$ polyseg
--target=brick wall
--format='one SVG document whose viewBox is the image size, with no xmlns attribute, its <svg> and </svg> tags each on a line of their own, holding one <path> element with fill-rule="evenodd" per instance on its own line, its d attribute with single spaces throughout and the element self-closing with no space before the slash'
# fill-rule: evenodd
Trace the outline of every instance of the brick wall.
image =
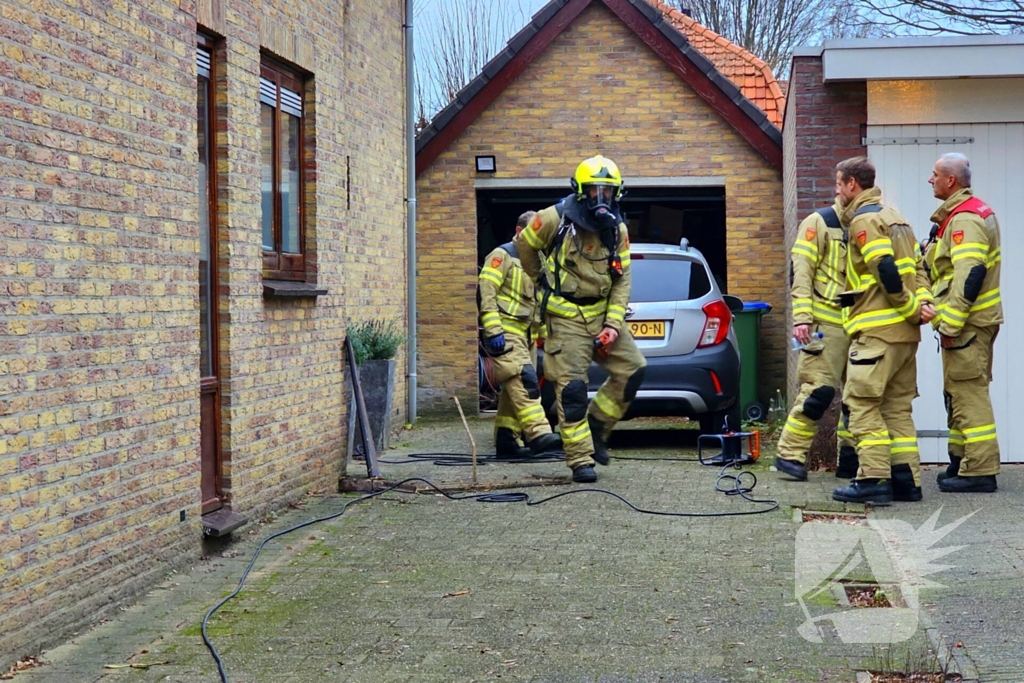
<svg viewBox="0 0 1024 683">
<path fill-rule="evenodd" d="M 629 29 L 600 3 L 594 3 L 542 53 L 454 143 L 418 177 L 418 212 L 419 379 L 423 411 L 450 409 L 450 395 L 456 394 L 464 404 L 477 402 L 476 243 L 475 154 L 496 154 L 499 178 L 569 178 L 580 160 L 599 152 L 615 160 L 625 176 L 722 176 L 726 178 L 727 248 L 730 292 L 749 300 L 764 300 L 783 311 L 785 292 L 780 175 Z M 762 357 L 762 394 L 771 392 L 785 380 L 783 316 L 773 313 L 765 318 Z"/>
<path fill-rule="evenodd" d="M 835 165 L 843 159 L 868 153 L 861 143 L 863 128 L 867 121 L 867 95 L 865 82 L 824 84 L 822 57 L 793 57 L 783 132 L 784 142 L 785 236 L 788 263 L 788 251 L 795 239 L 797 226 L 810 212 L 834 203 Z M 788 376 L 789 398 L 796 395 L 796 362 L 790 364 Z M 787 297 L 787 320 L 791 322 L 791 308 Z"/>
<path fill-rule="evenodd" d="M 253 517 L 285 503 L 313 486 L 333 486 L 341 472 L 346 439 L 342 341 L 349 322 L 381 316 L 404 325 L 405 296 L 402 0 L 367 3 L 285 0 L 199 0 L 198 4 L 165 0 L 77 5 L 53 0 L 0 4 L 0 370 L 0 666 L 54 643 L 112 611 L 200 553 L 198 219 L 195 50 L 197 23 L 224 36 L 217 51 L 218 211 L 222 428 L 226 504 Z M 316 299 L 275 301 L 263 297 L 260 248 L 260 135 L 257 91 L 261 48 L 314 74 L 305 112 L 315 138 L 307 197 L 311 279 L 330 292 Z M 396 413 L 404 412 L 404 384 L 397 381 Z"/>
</svg>

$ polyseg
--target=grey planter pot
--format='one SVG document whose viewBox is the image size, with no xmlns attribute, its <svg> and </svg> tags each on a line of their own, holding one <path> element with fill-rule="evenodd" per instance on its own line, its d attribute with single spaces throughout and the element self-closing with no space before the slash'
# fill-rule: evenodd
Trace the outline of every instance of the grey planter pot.
<svg viewBox="0 0 1024 683">
<path fill-rule="evenodd" d="M 359 368 L 360 382 L 374 443 L 378 451 L 389 447 L 396 361 L 392 360 L 367 360 Z M 355 448 L 359 446 L 361 436 L 356 418 L 356 403 L 350 386 L 349 397 L 349 454 L 353 453 Z"/>
</svg>

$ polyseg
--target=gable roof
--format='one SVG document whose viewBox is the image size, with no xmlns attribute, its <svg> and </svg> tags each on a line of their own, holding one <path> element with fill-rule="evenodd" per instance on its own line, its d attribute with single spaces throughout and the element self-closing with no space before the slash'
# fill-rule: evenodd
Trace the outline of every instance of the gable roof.
<svg viewBox="0 0 1024 683">
<path fill-rule="evenodd" d="M 438 113 L 416 139 L 416 175 L 422 173 L 578 16 L 592 3 L 599 2 L 605 5 L 710 106 L 777 169 L 782 170 L 782 134 L 765 111 L 752 101 L 699 50 L 688 39 L 672 19 L 650 3 L 661 4 L 658 0 L 552 0 L 535 14 L 529 24 L 509 40 L 504 50 L 487 63 L 482 72 L 462 89 L 453 101 Z M 703 40 L 694 33 L 694 41 Z"/>
<path fill-rule="evenodd" d="M 726 76 L 738 87 L 745 96 L 765 111 L 770 121 L 780 127 L 785 106 L 785 94 L 769 66 L 755 55 L 702 25 L 680 11 L 669 6 L 661 0 L 646 0 L 654 6 L 689 40 L 690 44 L 703 54 Z"/>
</svg>

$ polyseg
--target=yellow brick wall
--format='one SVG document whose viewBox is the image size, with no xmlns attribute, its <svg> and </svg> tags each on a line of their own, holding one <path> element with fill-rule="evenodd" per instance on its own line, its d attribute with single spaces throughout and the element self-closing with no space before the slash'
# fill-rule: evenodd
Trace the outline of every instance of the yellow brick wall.
<svg viewBox="0 0 1024 683">
<path fill-rule="evenodd" d="M 198 177 L 195 50 L 197 23 L 224 36 L 217 54 L 220 346 L 226 493 L 231 507 L 254 518 L 314 487 L 336 486 L 347 442 L 342 341 L 350 322 L 380 317 L 405 325 L 403 0 L 355 4 L 344 0 L 141 0 L 89 3 L 0 1 L 0 343 L 0 668 L 108 615 L 178 566 L 193 563 L 201 551 L 199 433 Z M 312 279 L 330 294 L 300 301 L 264 299 L 261 275 L 259 69 L 261 47 L 313 73 L 306 115 L 315 135 L 307 198 Z M 400 353 L 394 407 L 404 415 L 404 353 Z"/>
<path fill-rule="evenodd" d="M 599 152 L 615 160 L 624 176 L 723 176 L 726 183 L 728 281 L 730 292 L 747 300 L 769 301 L 775 310 L 763 319 L 761 392 L 764 397 L 785 385 L 784 327 L 786 279 L 784 249 L 781 175 L 631 31 L 600 3 L 594 3 L 544 51 L 448 149 L 417 180 L 419 385 L 423 410 L 446 409 L 452 393 L 476 406 L 477 362 L 475 290 L 476 250 L 475 155 L 494 153 L 497 163 L 496 178 L 570 178 L 580 160 Z"/>
</svg>

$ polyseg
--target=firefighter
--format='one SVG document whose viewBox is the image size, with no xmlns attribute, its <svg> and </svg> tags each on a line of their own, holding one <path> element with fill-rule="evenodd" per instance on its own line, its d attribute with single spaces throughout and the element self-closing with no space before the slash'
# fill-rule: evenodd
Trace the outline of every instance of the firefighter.
<svg viewBox="0 0 1024 683">
<path fill-rule="evenodd" d="M 571 181 L 573 193 L 537 214 L 521 236 L 521 257 L 524 270 L 544 288 L 543 304 L 547 334 L 544 344 L 546 380 L 554 383 L 558 416 L 567 462 L 575 482 L 596 482 L 595 462 L 607 466 L 609 459 L 606 443 L 614 424 L 622 418 L 643 380 L 646 362 L 624 322 L 631 284 L 628 230 L 619 211 L 623 182 L 616 164 L 600 155 L 581 161 Z M 588 401 L 587 370 L 594 359 L 609 374 L 592 401 Z"/>
<path fill-rule="evenodd" d="M 536 356 L 531 329 L 534 323 L 537 303 L 534 283 L 524 273 L 520 263 L 518 246 L 521 232 L 536 212 L 527 212 L 520 216 L 513 240 L 496 248 L 486 256 L 479 278 L 481 324 L 484 329 L 485 351 L 493 358 L 496 380 L 501 383 L 495 426 L 496 455 L 501 458 L 517 458 L 561 449 L 561 440 L 551 429 L 541 404 L 539 379 L 536 370 Z M 521 447 L 517 439 L 521 435 L 527 447 Z"/>
<path fill-rule="evenodd" d="M 797 237 L 791 252 L 791 292 L 794 324 L 793 336 L 801 345 L 797 371 L 800 390 L 781 433 L 775 465 L 779 471 L 799 480 L 807 480 L 806 459 L 821 420 L 842 384 L 850 341 L 842 328 L 842 312 L 835 298 L 846 288 L 846 230 L 840 220 L 843 208 L 837 198 L 835 205 L 813 212 L 799 225 Z M 847 426 L 848 415 L 844 405 L 842 422 L 838 430 L 838 458 L 836 476 L 848 479 L 855 477 L 857 467 L 856 450 Z"/>
<path fill-rule="evenodd" d="M 880 204 L 881 191 L 874 186 L 875 169 L 868 159 L 859 156 L 837 164 L 836 192 L 843 207 L 842 221 L 850 227 L 847 260 L 847 290 L 841 296 L 844 307 L 844 329 L 851 340 L 843 400 L 849 411 L 849 429 L 856 441 L 859 468 L 851 484 L 835 489 L 833 498 L 840 501 L 886 505 L 895 500 L 913 501 L 922 500 L 916 432 L 911 413 L 913 400 L 916 396 L 916 354 L 920 339 L 920 323 L 929 321 L 935 313 L 921 267 L 920 248 L 907 221 L 893 209 Z"/>
<path fill-rule="evenodd" d="M 937 160 L 929 180 L 935 197 L 944 202 L 932 216 L 933 234 L 926 249 L 926 263 L 936 296 L 938 316 L 931 323 L 939 333 L 943 368 L 943 389 L 950 433 L 949 446 L 950 466 L 938 477 L 940 490 L 946 492 L 993 492 L 997 489 L 996 477 L 1000 469 L 1000 453 L 989 390 L 992 374 L 993 345 L 1003 319 L 1000 292 L 1000 229 L 993 210 L 972 194 L 970 161 L 962 154 L 945 154 Z"/>
</svg>

